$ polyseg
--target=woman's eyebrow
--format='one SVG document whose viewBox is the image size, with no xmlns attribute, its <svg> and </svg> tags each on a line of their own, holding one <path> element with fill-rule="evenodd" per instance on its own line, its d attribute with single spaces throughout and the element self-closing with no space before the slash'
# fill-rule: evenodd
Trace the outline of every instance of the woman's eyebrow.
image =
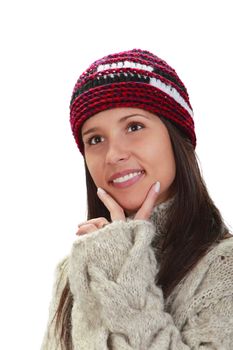
<svg viewBox="0 0 233 350">
<path fill-rule="evenodd" d="M 138 117 L 143 117 L 147 119 L 149 119 L 149 117 L 145 115 L 143 115 L 139 113 L 133 113 L 135 114 L 131 114 L 123 117 L 118 121 L 121 122 L 131 117 L 140 116 Z"/>
<path fill-rule="evenodd" d="M 82 137 L 93 132 L 95 132 L 99 129 L 96 127 L 95 127 L 88 129 L 88 130 L 83 133 L 82 132 Z"/>
<path fill-rule="evenodd" d="M 149 117 L 148 116 L 137 113 L 135 113 L 133 114 L 127 115 L 121 118 L 120 117 L 119 123 L 124 121 L 131 117 L 140 116 L 138 117 L 143 117 L 147 119 L 149 119 Z M 93 127 L 87 130 L 83 133 L 82 132 L 82 137 L 93 132 L 94 132 L 98 131 L 98 127 Z"/>
</svg>

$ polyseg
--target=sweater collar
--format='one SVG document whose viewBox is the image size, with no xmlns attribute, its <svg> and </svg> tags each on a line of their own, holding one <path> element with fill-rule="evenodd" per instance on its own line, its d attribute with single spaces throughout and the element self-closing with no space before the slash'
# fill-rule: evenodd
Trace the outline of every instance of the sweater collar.
<svg viewBox="0 0 233 350">
<path fill-rule="evenodd" d="M 166 222 L 169 214 L 168 212 L 170 208 L 174 202 L 175 198 L 175 194 L 174 196 L 164 202 L 161 203 L 154 207 L 153 211 L 150 217 L 150 221 L 151 221 L 155 228 L 155 234 L 153 240 L 151 244 L 155 252 L 157 260 L 159 263 L 161 261 L 162 253 L 162 248 L 163 242 L 165 238 L 166 232 Z"/>
<path fill-rule="evenodd" d="M 169 199 L 161 203 L 154 207 L 153 211 L 150 217 L 150 221 L 152 222 L 156 229 L 157 234 L 159 235 L 164 234 L 164 228 L 166 223 L 168 212 L 170 208 L 174 202 L 175 196 L 174 196 Z"/>
<path fill-rule="evenodd" d="M 150 217 L 149 221 L 155 226 L 156 236 L 160 236 L 164 234 L 164 228 L 167 218 L 167 214 L 169 209 L 173 203 L 175 198 L 175 194 L 174 196 L 163 202 L 155 206 Z M 128 220 L 132 220 L 134 217 L 134 215 L 130 215 L 127 219 Z"/>
</svg>

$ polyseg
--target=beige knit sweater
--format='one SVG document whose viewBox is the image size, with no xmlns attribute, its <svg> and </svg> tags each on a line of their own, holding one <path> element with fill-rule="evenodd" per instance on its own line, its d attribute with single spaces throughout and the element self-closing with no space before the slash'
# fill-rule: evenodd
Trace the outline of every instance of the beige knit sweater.
<svg viewBox="0 0 233 350">
<path fill-rule="evenodd" d="M 161 235 L 163 224 L 166 217 L 166 211 L 172 201 L 168 201 L 155 207 L 150 221 L 138 220 L 116 221 L 95 232 L 77 238 L 73 246 L 70 256 L 64 259 L 58 266 L 52 301 L 50 307 L 49 322 L 41 350 L 60 350 L 59 340 L 55 337 L 53 318 L 64 286 L 68 277 L 74 300 L 72 311 L 72 337 L 74 350 L 184 350 L 189 349 L 198 350 L 228 350 L 233 349 L 233 238 L 226 239 L 211 249 L 208 253 L 186 277 L 178 285 L 168 299 L 164 300 L 161 288 L 155 284 L 156 276 L 158 272 L 158 263 L 154 252 L 151 246 L 151 242 Z"/>
</svg>

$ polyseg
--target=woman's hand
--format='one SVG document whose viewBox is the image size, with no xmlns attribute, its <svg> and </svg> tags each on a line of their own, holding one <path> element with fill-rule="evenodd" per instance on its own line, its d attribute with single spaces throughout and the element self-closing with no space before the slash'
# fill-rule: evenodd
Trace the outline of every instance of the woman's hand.
<svg viewBox="0 0 233 350">
<path fill-rule="evenodd" d="M 160 183 L 156 182 L 150 189 L 147 195 L 145 200 L 142 205 L 138 210 L 134 217 L 134 220 L 138 219 L 139 220 L 148 220 L 151 214 L 159 194 L 160 187 Z M 102 188 L 98 188 L 97 194 L 100 199 L 109 211 L 112 221 L 120 220 L 125 221 L 126 219 L 123 208 L 106 192 Z M 103 217 L 92 219 L 78 225 L 78 230 L 76 234 L 81 235 L 88 233 L 93 232 L 103 227 L 109 223 L 107 219 Z"/>
</svg>

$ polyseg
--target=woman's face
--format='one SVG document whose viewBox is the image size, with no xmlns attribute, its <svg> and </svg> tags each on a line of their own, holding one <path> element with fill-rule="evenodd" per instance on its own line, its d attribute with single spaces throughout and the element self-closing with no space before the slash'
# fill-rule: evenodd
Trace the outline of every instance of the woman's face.
<svg viewBox="0 0 233 350">
<path fill-rule="evenodd" d="M 161 186 L 157 204 L 161 203 L 169 198 L 171 194 L 170 189 L 175 177 L 176 167 L 172 148 L 169 135 L 166 127 L 160 119 L 155 115 L 142 109 L 132 108 L 115 108 L 98 113 L 86 120 L 82 128 L 82 136 L 84 144 L 84 153 L 88 169 L 97 187 L 101 187 L 109 193 L 128 214 L 135 213 L 141 206 L 150 188 L 156 181 L 160 181 Z"/>
</svg>

